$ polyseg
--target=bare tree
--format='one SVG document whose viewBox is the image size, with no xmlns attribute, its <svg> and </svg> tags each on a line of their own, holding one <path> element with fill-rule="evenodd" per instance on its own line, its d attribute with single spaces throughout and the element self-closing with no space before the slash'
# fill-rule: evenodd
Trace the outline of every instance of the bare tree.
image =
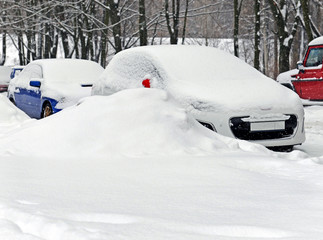
<svg viewBox="0 0 323 240">
<path fill-rule="evenodd" d="M 254 66 L 258 71 L 260 68 L 260 36 L 260 25 L 261 27 L 260 18 L 260 0 L 254 0 L 254 4 L 255 22 L 255 26 L 254 49 Z"/>
<path fill-rule="evenodd" d="M 243 0 L 234 0 L 234 55 L 237 57 L 239 57 L 239 23 L 242 6 Z"/>
<path fill-rule="evenodd" d="M 319 36 L 320 36 L 320 33 L 316 26 L 313 22 L 310 15 L 309 2 L 309 0 L 300 0 L 301 5 L 303 12 L 303 19 L 302 24 L 305 29 L 309 41 L 310 41 Z"/>
<path fill-rule="evenodd" d="M 279 71 L 282 72 L 288 71 L 290 68 L 290 64 L 289 59 L 291 48 L 295 34 L 296 34 L 298 25 L 300 19 L 299 10 L 299 0 L 280 0 L 280 2 L 273 0 L 269 0 L 269 2 L 277 28 L 277 34 L 279 41 Z M 291 27 L 289 25 L 288 19 L 290 13 L 294 12 Z"/>
<path fill-rule="evenodd" d="M 148 41 L 147 36 L 147 28 L 146 17 L 145 4 L 145 0 L 139 0 L 139 31 L 140 41 L 140 45 L 143 46 L 147 45 Z"/>
<path fill-rule="evenodd" d="M 172 7 L 171 12 L 170 14 L 169 4 L 169 0 L 165 0 L 165 15 L 167 26 L 168 31 L 170 36 L 170 43 L 173 44 L 177 44 L 178 42 L 179 27 L 180 7 L 180 0 L 172 0 Z M 172 19 L 172 23 L 171 25 L 171 21 Z"/>
</svg>

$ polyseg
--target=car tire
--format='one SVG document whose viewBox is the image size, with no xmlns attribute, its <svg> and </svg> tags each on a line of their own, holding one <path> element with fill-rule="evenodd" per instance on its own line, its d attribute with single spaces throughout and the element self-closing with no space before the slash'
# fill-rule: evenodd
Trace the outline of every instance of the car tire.
<svg viewBox="0 0 323 240">
<path fill-rule="evenodd" d="M 42 109 L 41 118 L 44 118 L 49 116 L 53 114 L 53 111 L 50 103 L 46 102 L 43 106 Z"/>
</svg>

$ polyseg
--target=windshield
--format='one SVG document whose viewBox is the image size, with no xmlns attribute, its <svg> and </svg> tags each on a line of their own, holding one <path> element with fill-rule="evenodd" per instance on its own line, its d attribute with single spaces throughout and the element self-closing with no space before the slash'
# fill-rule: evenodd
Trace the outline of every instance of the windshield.
<svg viewBox="0 0 323 240">
<path fill-rule="evenodd" d="M 308 56 L 305 67 L 312 67 L 317 66 L 321 64 L 322 64 L 323 52 L 323 47 L 321 48 L 312 48 L 309 53 Z"/>
</svg>

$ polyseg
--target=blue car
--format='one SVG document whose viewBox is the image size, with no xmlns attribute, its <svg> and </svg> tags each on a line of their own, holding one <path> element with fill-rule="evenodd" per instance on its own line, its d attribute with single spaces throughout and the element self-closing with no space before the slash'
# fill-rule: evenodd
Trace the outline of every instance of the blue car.
<svg viewBox="0 0 323 240">
<path fill-rule="evenodd" d="M 19 65 L 11 67 L 10 79 L 12 79 L 20 74 L 20 73 L 24 68 L 24 66 L 20 66 Z"/>
<path fill-rule="evenodd" d="M 28 64 L 20 74 L 13 79 L 11 81 L 8 88 L 8 98 L 20 109 L 32 118 L 40 119 L 48 116 L 77 103 L 82 98 L 91 95 L 91 88 L 93 83 L 100 75 L 104 69 L 97 63 L 89 60 L 71 59 L 46 59 L 42 60 L 37 60 Z"/>
</svg>

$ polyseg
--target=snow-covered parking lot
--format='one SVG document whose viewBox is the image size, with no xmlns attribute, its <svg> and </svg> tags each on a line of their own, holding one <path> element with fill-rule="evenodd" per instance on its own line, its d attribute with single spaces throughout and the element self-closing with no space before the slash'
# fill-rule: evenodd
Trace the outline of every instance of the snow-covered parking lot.
<svg viewBox="0 0 323 240">
<path fill-rule="evenodd" d="M 124 90 L 111 96 L 93 96 L 83 100 L 77 105 L 42 120 L 29 119 L 25 114 L 15 108 L 4 96 L 0 96 L 0 239 L 56 239 L 72 240 L 85 239 L 155 239 L 215 239 L 220 240 L 243 239 L 283 239 L 304 240 L 323 239 L 323 106 L 305 107 L 306 142 L 289 153 L 272 152 L 262 146 L 223 137 L 204 128 L 194 120 L 163 91 L 154 89 Z"/>
</svg>

